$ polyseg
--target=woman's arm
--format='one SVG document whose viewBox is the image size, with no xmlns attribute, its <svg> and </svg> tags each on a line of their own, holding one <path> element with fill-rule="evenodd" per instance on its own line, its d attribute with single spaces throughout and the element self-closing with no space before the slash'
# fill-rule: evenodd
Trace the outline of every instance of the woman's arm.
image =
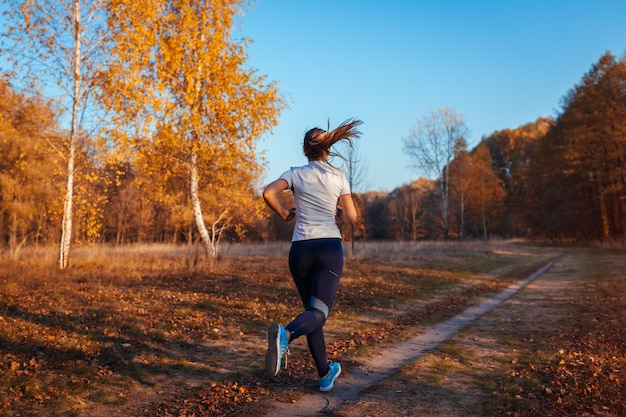
<svg viewBox="0 0 626 417">
<path fill-rule="evenodd" d="M 286 208 L 279 202 L 278 194 L 288 189 L 288 184 L 286 180 L 282 179 L 278 179 L 267 185 L 263 192 L 263 197 L 268 206 L 284 220 L 289 221 L 293 219 L 295 215 L 295 208 Z"/>
<path fill-rule="evenodd" d="M 350 194 L 345 194 L 340 196 L 338 205 L 339 209 L 339 214 L 341 221 L 347 224 L 354 224 L 357 220 L 357 212 L 352 198 Z"/>
</svg>

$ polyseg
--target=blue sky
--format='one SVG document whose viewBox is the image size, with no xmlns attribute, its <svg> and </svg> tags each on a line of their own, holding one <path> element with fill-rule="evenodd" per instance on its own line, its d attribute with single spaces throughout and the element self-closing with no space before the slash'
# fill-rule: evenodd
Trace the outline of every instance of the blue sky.
<svg viewBox="0 0 626 417">
<path fill-rule="evenodd" d="M 382 2 L 350 0 L 257 0 L 238 21 L 236 36 L 246 36 L 254 42 L 248 47 L 249 63 L 258 73 L 280 83 L 280 89 L 289 106 L 280 116 L 279 125 L 259 142 L 259 149 L 266 151 L 267 168 L 262 183 L 270 182 L 291 166 L 307 163 L 301 152 L 301 141 L 305 131 L 315 126 L 325 128 L 329 118 L 332 127 L 351 116 L 364 121 L 358 152 L 363 164 L 369 170 L 363 181 L 366 190 L 392 190 L 419 177 L 419 173 L 410 170 L 402 149 L 402 141 L 417 118 L 435 109 L 447 106 L 464 115 L 470 132 L 469 143 L 473 148 L 482 138 L 498 130 L 513 129 L 542 117 L 555 116 L 562 98 L 606 51 L 621 58 L 626 52 L 626 0 L 476 0 L 472 1 L 430 0 L 389 0 Z"/>
<path fill-rule="evenodd" d="M 249 63 L 258 73 L 278 82 L 289 107 L 282 112 L 277 128 L 259 142 L 259 149 L 266 149 L 267 168 L 263 183 L 268 183 L 290 167 L 307 163 L 300 150 L 304 131 L 317 126 L 324 128 L 330 117 L 331 127 L 352 116 L 364 121 L 358 152 L 368 171 L 365 190 L 392 190 L 419 177 L 419 173 L 410 170 L 402 149 L 402 141 L 417 118 L 437 108 L 449 107 L 463 114 L 470 132 L 469 145 L 473 148 L 482 138 L 498 130 L 518 127 L 542 117 L 555 116 L 562 98 L 606 51 L 621 58 L 626 50 L 626 0 L 566 1 L 534 0 L 502 1 L 397 1 L 376 2 L 347 0 L 339 1 L 258 0 L 239 20 L 241 34 L 254 40 L 248 49 Z"/>
</svg>

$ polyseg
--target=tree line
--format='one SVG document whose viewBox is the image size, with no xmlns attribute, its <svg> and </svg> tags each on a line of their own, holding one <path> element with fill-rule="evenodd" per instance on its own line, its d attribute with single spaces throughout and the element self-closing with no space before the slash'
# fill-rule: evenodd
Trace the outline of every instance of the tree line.
<svg viewBox="0 0 626 417">
<path fill-rule="evenodd" d="M 63 70 L 47 72 L 68 94 L 48 100 L 36 91 L 16 86 L 17 76 L 6 71 L 0 83 L 0 241 L 13 259 L 25 245 L 61 245 L 60 267 L 68 266 L 62 245 L 104 243 L 119 245 L 141 242 L 201 243 L 212 260 L 221 239 L 267 241 L 289 239 L 293 225 L 281 221 L 268 213 L 259 194 L 263 161 L 255 150 L 256 139 L 273 127 L 284 105 L 276 84 L 246 68 L 246 40 L 235 41 L 230 34 L 232 20 L 244 2 L 224 0 L 208 6 L 156 1 L 138 4 L 129 0 L 117 0 L 81 16 L 81 2 L 53 2 L 67 7 L 61 11 L 35 7 L 41 2 L 19 2 L 14 17 L 21 25 L 11 26 L 14 41 L 28 40 L 28 48 L 4 50 L 24 72 L 43 79 L 41 62 L 52 55 Z M 361 221 L 354 228 L 343 230 L 347 240 L 398 240 L 521 237 L 576 241 L 625 238 L 626 208 L 626 61 L 606 52 L 565 96 L 558 114 L 512 129 L 507 129 L 484 136 L 476 147 L 467 150 L 467 129 L 461 115 L 446 107 L 421 116 L 403 141 L 410 164 L 425 176 L 390 191 L 367 191 L 354 194 Z M 68 23 L 67 36 L 56 40 L 49 35 Z M 359 162 L 348 157 L 345 165 L 351 179 Z M 27 59 L 32 51 L 46 52 L 31 62 Z M 99 22 L 90 33 L 82 22 Z M 62 23 L 50 24 L 54 12 Z"/>
<path fill-rule="evenodd" d="M 484 137 L 474 149 L 468 151 L 464 140 L 465 128 L 462 118 L 454 111 L 446 108 L 434 111 L 418 121 L 405 140 L 405 150 L 416 166 L 436 174 L 432 181 L 422 178 L 387 193 L 372 192 L 361 195 L 363 214 L 363 237 L 370 239 L 453 239 L 501 237 L 506 238 L 522 237 L 559 241 L 586 242 L 594 240 L 624 240 L 626 232 L 626 58 L 618 59 L 607 51 L 565 96 L 555 118 L 541 117 L 534 122 L 517 128 L 498 131 Z"/>
</svg>

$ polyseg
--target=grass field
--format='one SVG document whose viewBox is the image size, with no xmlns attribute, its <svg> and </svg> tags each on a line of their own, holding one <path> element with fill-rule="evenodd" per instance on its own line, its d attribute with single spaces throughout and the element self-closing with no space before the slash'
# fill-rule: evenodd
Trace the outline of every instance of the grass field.
<svg viewBox="0 0 626 417">
<path fill-rule="evenodd" d="M 196 247 L 152 246 L 79 248 L 73 251 L 71 269 L 61 272 L 55 268 L 56 252 L 46 249 L 28 250 L 18 262 L 3 261 L 0 271 L 0 415 L 74 416 L 173 415 L 265 415 L 272 401 L 292 401 L 317 380 L 304 341 L 294 343 L 288 370 L 272 381 L 263 374 L 262 360 L 266 345 L 265 330 L 272 321 L 288 322 L 301 308 L 286 265 L 288 243 L 260 245 L 225 245 L 217 267 L 206 269 Z M 348 364 L 415 333 L 415 329 L 452 316 L 478 300 L 525 276 L 562 250 L 502 241 L 483 243 L 370 243 L 357 245 L 354 253 L 348 253 L 338 296 L 326 328 L 329 353 Z M 618 251 L 577 249 L 588 256 L 575 258 L 579 262 L 587 258 L 583 280 L 576 281 L 574 302 L 566 303 L 567 314 L 542 337 L 533 339 L 540 347 L 521 356 L 512 368 L 506 357 L 492 368 L 493 375 L 477 371 L 463 379 L 475 389 L 490 394 L 480 408 L 493 415 L 531 415 L 537 405 L 554 407 L 555 415 L 565 415 L 564 393 L 560 403 L 551 404 L 539 395 L 570 383 L 568 371 L 575 374 L 573 385 L 597 371 L 594 360 L 606 359 L 601 369 L 606 378 L 597 380 L 610 390 L 593 401 L 608 414 L 624 408 L 602 402 L 614 386 L 623 387 L 624 343 L 625 277 L 616 271 L 626 271 L 626 257 Z M 430 373 L 419 367 L 408 371 L 406 378 L 429 377 L 434 385 L 448 378 L 437 364 Z M 454 359 L 451 363 L 471 362 L 464 350 L 451 343 L 444 346 L 441 354 Z M 596 265 L 594 253 L 609 258 L 612 267 Z M 557 336 L 569 328 L 577 328 L 576 339 Z M 560 361 L 583 364 L 561 372 Z M 508 343 L 521 343 L 517 331 L 513 336 L 503 333 L 500 338 L 512 338 Z M 584 391 L 572 407 L 586 408 Z M 615 396 L 617 402 L 625 400 L 623 394 Z M 551 377 L 555 385 L 545 385 Z"/>
</svg>

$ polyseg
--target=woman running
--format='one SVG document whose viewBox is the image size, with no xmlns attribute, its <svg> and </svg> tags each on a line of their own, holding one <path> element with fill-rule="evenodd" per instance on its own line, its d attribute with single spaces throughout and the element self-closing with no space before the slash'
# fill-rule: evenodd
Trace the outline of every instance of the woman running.
<svg viewBox="0 0 626 417">
<path fill-rule="evenodd" d="M 310 129 L 304 136 L 303 151 L 308 160 L 308 165 L 291 168 L 265 188 L 263 196 L 268 206 L 284 220 L 289 221 L 295 217 L 295 224 L 289 256 L 289 268 L 305 310 L 284 327 L 277 323 L 271 324 L 268 330 L 268 347 L 265 359 L 266 370 L 271 377 L 279 373 L 283 356 L 289 354 L 289 343 L 301 336 L 306 334 L 308 346 L 319 375 L 320 392 L 333 389 L 335 379 L 342 373 L 339 363 L 327 360 L 323 326 L 327 319 L 335 297 L 343 267 L 343 252 L 340 231 L 336 222 L 336 217 L 346 224 L 353 224 L 358 217 L 350 192 L 350 186 L 343 172 L 329 163 L 329 157 L 340 155 L 331 151 L 331 147 L 339 141 L 345 141 L 352 147 L 352 139 L 360 137 L 361 133 L 357 128 L 363 122 L 349 119 L 330 132 L 318 128 Z M 286 208 L 279 202 L 278 194 L 288 189 L 293 192 L 296 208 Z"/>
</svg>

